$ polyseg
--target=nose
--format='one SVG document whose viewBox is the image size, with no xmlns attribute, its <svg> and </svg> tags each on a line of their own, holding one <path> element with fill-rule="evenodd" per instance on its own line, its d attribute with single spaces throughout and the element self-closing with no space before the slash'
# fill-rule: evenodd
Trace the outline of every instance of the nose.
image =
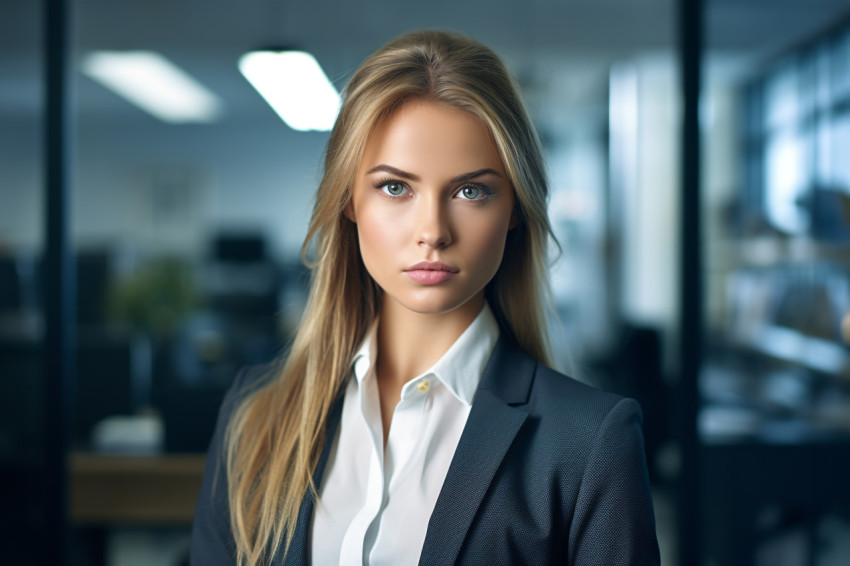
<svg viewBox="0 0 850 566">
<path fill-rule="evenodd" d="M 437 249 L 441 249 L 452 243 L 452 237 L 446 204 L 440 197 L 428 197 L 421 200 L 418 207 L 417 226 L 418 242 L 420 246 Z"/>
</svg>

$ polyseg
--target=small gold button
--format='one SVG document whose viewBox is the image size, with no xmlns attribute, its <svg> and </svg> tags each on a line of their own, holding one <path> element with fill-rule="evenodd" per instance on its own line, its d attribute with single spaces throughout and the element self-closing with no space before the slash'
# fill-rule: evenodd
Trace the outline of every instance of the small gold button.
<svg viewBox="0 0 850 566">
<path fill-rule="evenodd" d="M 422 380 L 417 386 L 418 390 L 422 392 L 426 392 L 429 389 L 430 383 L 428 380 Z"/>
</svg>

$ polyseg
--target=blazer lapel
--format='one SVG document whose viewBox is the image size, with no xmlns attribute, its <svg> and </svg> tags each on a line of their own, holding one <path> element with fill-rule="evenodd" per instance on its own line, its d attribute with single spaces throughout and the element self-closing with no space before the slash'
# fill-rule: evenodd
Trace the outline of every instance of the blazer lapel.
<svg viewBox="0 0 850 566">
<path fill-rule="evenodd" d="M 309 534 L 314 506 L 314 498 L 308 490 L 303 499 L 299 511 L 295 532 L 284 562 L 284 542 L 277 548 L 273 562 L 274 566 L 305 566 L 309 563 L 308 559 L 309 553 Z M 323 449 L 313 475 L 313 482 L 317 490 L 319 489 L 332 444 L 340 421 L 344 395 L 340 394 L 332 407 L 328 417 L 327 434 Z"/>
<path fill-rule="evenodd" d="M 483 375 L 471 411 L 429 522 L 419 564 L 441 566 L 455 563 L 470 526 L 486 492 L 516 435 L 528 416 L 526 405 L 536 363 L 519 349 L 503 332 Z"/>
</svg>

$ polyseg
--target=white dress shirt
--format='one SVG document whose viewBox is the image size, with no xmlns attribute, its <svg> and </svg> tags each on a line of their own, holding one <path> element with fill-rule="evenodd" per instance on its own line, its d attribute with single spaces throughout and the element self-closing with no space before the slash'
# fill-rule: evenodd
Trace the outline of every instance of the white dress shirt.
<svg viewBox="0 0 850 566">
<path fill-rule="evenodd" d="M 414 565 L 419 560 L 429 520 L 469 414 L 476 389 L 499 335 L 499 327 L 486 302 L 482 311 L 450 348 L 432 367 L 403 386 L 399 402 L 394 411 L 385 449 L 377 382 L 374 368 L 377 352 L 377 325 L 373 325 L 353 361 L 354 379 L 350 379 L 345 392 L 339 429 L 332 445 L 314 513 L 311 542 L 312 564 L 317 565 L 361 566 Z"/>
</svg>

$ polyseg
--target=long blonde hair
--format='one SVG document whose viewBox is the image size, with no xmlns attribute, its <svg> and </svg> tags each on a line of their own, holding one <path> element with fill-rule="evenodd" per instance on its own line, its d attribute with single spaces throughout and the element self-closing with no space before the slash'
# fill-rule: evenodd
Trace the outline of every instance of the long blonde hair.
<svg viewBox="0 0 850 566">
<path fill-rule="evenodd" d="M 326 438 L 326 422 L 332 406 L 350 372 L 353 355 L 377 315 L 382 293 L 363 266 L 358 247 L 355 225 L 342 214 L 351 196 L 351 186 L 367 139 L 374 125 L 411 99 L 423 99 L 470 111 L 489 128 L 516 194 L 519 224 L 509 232 L 502 264 L 484 292 L 503 329 L 530 355 L 546 364 L 549 360 L 544 306 L 546 302 L 546 247 L 551 231 L 546 211 L 548 191 L 539 143 L 515 86 L 499 57 L 487 47 L 456 33 L 418 30 L 390 42 L 367 59 L 355 73 L 346 87 L 343 104 L 329 140 L 321 182 L 301 257 L 313 269 L 310 292 L 303 319 L 287 359 L 264 386 L 247 396 L 238 406 L 228 424 L 225 445 L 230 520 L 240 566 L 268 562 L 282 541 L 289 550 L 303 496 L 315 492 L 312 476 Z"/>
</svg>

